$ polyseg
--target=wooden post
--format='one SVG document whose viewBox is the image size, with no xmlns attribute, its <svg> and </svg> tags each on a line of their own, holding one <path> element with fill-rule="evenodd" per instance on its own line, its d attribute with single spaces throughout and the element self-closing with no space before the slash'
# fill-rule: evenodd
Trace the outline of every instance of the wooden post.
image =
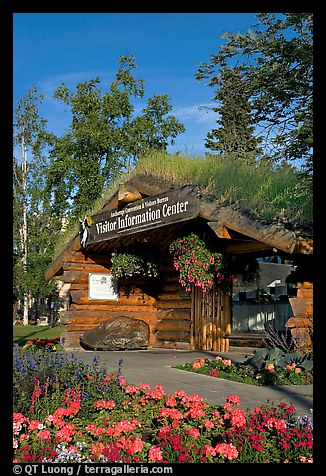
<svg viewBox="0 0 326 476">
<path fill-rule="evenodd" d="M 225 294 L 225 334 L 230 336 L 231 332 L 231 327 L 232 309 L 231 292 Z M 225 345 L 225 352 L 229 352 L 229 339 L 224 339 Z"/>
</svg>

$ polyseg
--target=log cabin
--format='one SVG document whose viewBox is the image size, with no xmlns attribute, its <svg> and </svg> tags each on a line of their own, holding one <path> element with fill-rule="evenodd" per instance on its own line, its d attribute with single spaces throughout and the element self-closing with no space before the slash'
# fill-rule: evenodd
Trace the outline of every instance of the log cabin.
<svg viewBox="0 0 326 476">
<path fill-rule="evenodd" d="M 237 332 L 232 323 L 232 292 L 223 292 L 220 288 L 205 294 L 197 287 L 186 293 L 179 281 L 179 273 L 174 267 L 169 245 L 176 238 L 196 233 L 212 248 L 220 251 L 232 259 L 237 256 L 258 258 L 277 254 L 298 264 L 301 269 L 311 269 L 313 239 L 277 224 L 262 223 L 235 205 L 222 206 L 202 196 L 196 185 L 177 186 L 167 180 L 163 180 L 145 173 L 134 175 L 114 192 L 99 212 L 93 215 L 87 224 L 87 237 L 76 234 L 53 261 L 46 272 L 46 281 L 58 277 L 69 285 L 70 303 L 60 320 L 66 327 L 65 336 L 66 347 L 79 347 L 81 334 L 116 316 L 125 316 L 144 321 L 149 327 L 149 346 L 153 348 L 214 350 L 222 352 L 230 351 L 240 345 L 261 346 L 261 332 Z M 145 276 L 133 276 L 116 279 L 111 270 L 111 255 L 118 249 L 132 249 L 137 243 L 153 248 L 160 259 L 160 273 L 158 278 L 149 278 Z M 301 280 L 301 296 L 307 300 L 308 311 L 304 310 L 298 318 L 312 317 L 312 278 L 309 272 Z M 109 287 L 101 291 L 99 283 L 105 281 Z"/>
</svg>

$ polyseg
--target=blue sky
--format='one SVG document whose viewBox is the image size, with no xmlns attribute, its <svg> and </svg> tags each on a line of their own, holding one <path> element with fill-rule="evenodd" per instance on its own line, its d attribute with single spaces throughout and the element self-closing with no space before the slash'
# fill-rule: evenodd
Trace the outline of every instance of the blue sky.
<svg viewBox="0 0 326 476">
<path fill-rule="evenodd" d="M 177 137 L 175 145 L 169 148 L 170 152 L 177 150 L 191 154 L 203 154 L 206 150 L 204 144 L 207 133 L 216 127 L 216 113 L 197 109 L 201 106 L 212 106 L 213 89 L 195 80 L 195 74 L 201 62 L 208 61 L 210 54 L 217 52 L 220 45 L 226 42 L 221 37 L 224 32 L 246 31 L 257 21 L 253 13 L 35 13 L 15 13 L 14 18 L 14 108 L 17 101 L 34 83 L 45 96 L 41 111 L 42 115 L 48 119 L 48 129 L 60 135 L 69 124 L 69 116 L 63 105 L 53 100 L 52 96 L 55 89 L 63 82 L 74 89 L 77 83 L 99 76 L 103 92 L 114 78 L 118 65 L 119 56 L 134 54 L 138 68 L 134 72 L 135 77 L 145 80 L 145 97 L 136 104 L 136 112 L 146 105 L 146 100 L 154 94 L 169 94 L 173 108 L 172 112 L 185 126 L 186 132 Z"/>
</svg>

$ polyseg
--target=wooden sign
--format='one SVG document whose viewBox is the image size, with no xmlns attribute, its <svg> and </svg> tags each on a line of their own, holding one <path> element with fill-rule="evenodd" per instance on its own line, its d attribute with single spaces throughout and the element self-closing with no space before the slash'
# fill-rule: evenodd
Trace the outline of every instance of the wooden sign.
<svg viewBox="0 0 326 476">
<path fill-rule="evenodd" d="M 133 202 L 121 210 L 116 209 L 109 211 L 100 213 L 92 217 L 92 223 L 88 231 L 87 245 L 89 244 L 111 239 L 116 238 L 122 235 L 127 235 L 195 218 L 199 212 L 198 188 L 191 186 L 186 186 L 181 188 L 169 191 L 165 193 Z"/>
<path fill-rule="evenodd" d="M 119 296 L 118 291 L 118 281 L 116 277 L 111 274 L 107 273 L 90 273 L 89 276 L 89 296 L 88 296 L 90 300 L 118 300 Z"/>
</svg>

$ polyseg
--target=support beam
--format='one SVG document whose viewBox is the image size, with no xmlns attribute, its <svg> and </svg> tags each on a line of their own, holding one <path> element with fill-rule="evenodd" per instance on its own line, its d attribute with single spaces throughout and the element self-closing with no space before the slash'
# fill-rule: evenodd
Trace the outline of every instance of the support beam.
<svg viewBox="0 0 326 476">
<path fill-rule="evenodd" d="M 272 247 L 260 242 L 256 241 L 241 242 L 231 241 L 231 242 L 226 244 L 225 249 L 228 252 L 234 254 L 260 252 L 264 251 L 269 252 L 272 250 Z"/>
<path fill-rule="evenodd" d="M 294 232 L 285 229 L 277 225 L 263 225 L 239 211 L 234 209 L 230 206 L 224 207 L 220 207 L 202 200 L 200 206 L 200 210 L 199 214 L 201 217 L 211 221 L 218 221 L 222 223 L 227 227 L 242 234 L 273 247 L 279 249 L 288 253 L 292 253 L 296 245 L 296 236 Z"/>
<path fill-rule="evenodd" d="M 218 222 L 208 222 L 208 224 L 217 236 L 218 238 L 225 239 L 232 239 L 232 238 L 229 231 L 222 223 Z"/>
<path fill-rule="evenodd" d="M 129 186 L 125 184 L 119 188 L 118 193 L 118 202 L 121 203 L 127 204 L 141 199 L 142 197 L 141 193 L 138 191 L 136 187 L 129 185 Z"/>
</svg>

